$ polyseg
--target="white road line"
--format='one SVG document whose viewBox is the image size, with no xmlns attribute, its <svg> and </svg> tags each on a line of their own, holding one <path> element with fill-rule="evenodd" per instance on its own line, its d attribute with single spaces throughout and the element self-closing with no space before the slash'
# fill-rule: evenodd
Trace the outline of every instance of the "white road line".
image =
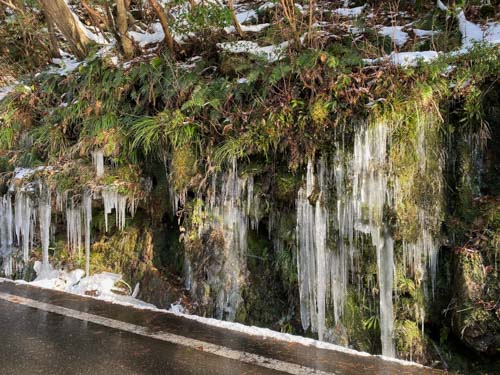
<svg viewBox="0 0 500 375">
<path fill-rule="evenodd" d="M 324 375 L 330 375 L 334 373 L 322 371 L 292 363 L 270 358 L 247 352 L 235 350 L 218 345 L 195 339 L 185 337 L 165 332 L 151 332 L 148 328 L 141 326 L 75 310 L 42 302 L 27 298 L 6 293 L 0 292 L 0 298 L 9 302 L 26 306 L 65 316 L 72 318 L 90 322 L 115 329 L 125 331 L 144 336 L 179 345 L 207 353 L 253 365 L 297 375 L 307 375 L 311 374 Z"/>
</svg>

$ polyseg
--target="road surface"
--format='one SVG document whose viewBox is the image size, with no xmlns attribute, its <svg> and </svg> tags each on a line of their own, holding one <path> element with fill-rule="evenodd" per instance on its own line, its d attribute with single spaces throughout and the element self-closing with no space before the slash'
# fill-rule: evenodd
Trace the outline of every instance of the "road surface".
<svg viewBox="0 0 500 375">
<path fill-rule="evenodd" d="M 360 356 L 245 334 L 207 325 L 172 314 L 132 308 L 84 297 L 7 282 L 0 282 L 0 373 L 4 375 L 35 374 L 120 374 L 263 374 L 337 374 L 341 375 L 366 374 L 432 374 L 440 371 L 386 361 L 374 356 Z"/>
</svg>

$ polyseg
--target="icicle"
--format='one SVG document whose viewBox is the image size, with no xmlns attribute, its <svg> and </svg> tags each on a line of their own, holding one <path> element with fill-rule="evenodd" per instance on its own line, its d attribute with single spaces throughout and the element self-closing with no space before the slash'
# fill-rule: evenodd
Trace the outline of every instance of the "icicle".
<svg viewBox="0 0 500 375">
<path fill-rule="evenodd" d="M 94 167 L 96 171 L 96 176 L 101 178 L 104 174 L 104 157 L 103 150 L 97 150 L 92 152 L 92 159 Z"/>
<path fill-rule="evenodd" d="M 216 299 L 215 318 L 224 319 L 231 321 L 235 319 L 237 310 L 242 300 L 241 293 L 241 287 L 245 283 L 247 271 L 246 259 L 247 253 L 247 239 L 249 220 L 248 211 L 252 204 L 248 201 L 254 198 L 251 192 L 252 187 L 247 185 L 249 178 L 239 178 L 236 158 L 234 159 L 231 169 L 220 176 L 215 172 L 212 176 L 211 185 L 208 192 L 205 205 L 201 204 L 195 206 L 198 217 L 212 218 L 211 220 L 201 224 L 198 229 L 200 237 L 205 231 L 212 229 L 220 230 L 224 237 L 224 249 L 222 269 L 210 276 L 208 283 L 218 289 Z M 196 289 L 196 280 L 192 278 L 189 260 L 185 264 L 186 275 L 186 288 Z"/>
<path fill-rule="evenodd" d="M 301 318 L 302 326 L 305 331 L 311 326 L 312 331 L 317 332 L 316 299 L 316 274 L 315 270 L 316 264 L 316 256 L 314 240 L 314 233 L 315 221 L 314 209 L 308 199 L 313 192 L 315 181 L 312 161 L 310 159 L 307 166 L 306 186 L 299 189 L 297 201 L 297 229 L 298 249 L 297 262 L 299 277 L 299 287 Z"/>
<path fill-rule="evenodd" d="M 80 257 L 80 253 L 82 246 L 82 225 L 81 227 L 82 219 L 82 211 L 80 206 L 75 206 L 72 202 L 71 205 L 66 208 L 67 237 L 67 241 L 70 251 L 74 254 L 77 250 Z"/>
<path fill-rule="evenodd" d="M 92 216 L 92 193 L 89 191 L 85 191 L 83 195 L 83 199 L 82 206 L 83 204 L 84 227 L 84 233 L 85 255 L 86 260 L 85 265 L 85 271 L 87 276 L 91 275 L 90 274 L 90 252 L 91 238 L 90 236 Z"/>
<path fill-rule="evenodd" d="M 9 193 L 1 198 L 0 203 L 0 255 L 3 259 L 2 265 L 3 264 L 4 275 L 9 278 L 12 274 L 12 256 L 13 234 L 13 222 L 12 199 Z"/>
<path fill-rule="evenodd" d="M 225 278 L 224 297 L 219 299 L 224 302 L 217 307 L 219 317 L 225 315 L 226 320 L 233 321 L 235 318 L 237 309 L 241 301 L 241 285 L 245 276 L 246 270 L 247 237 L 248 227 L 248 218 L 244 204 L 243 193 L 245 188 L 246 180 L 238 178 L 237 163 L 236 159 L 233 159 L 232 168 L 225 181 L 221 192 L 222 198 L 222 207 L 223 226 L 225 242 L 225 262 L 223 268 L 223 273 Z"/>
<path fill-rule="evenodd" d="M 42 263 L 44 268 L 47 269 L 49 268 L 49 253 L 48 253 L 50 237 L 51 213 L 51 194 L 49 188 L 42 183 L 40 185 L 39 214 L 40 236 L 42 248 Z"/>
<path fill-rule="evenodd" d="M 109 228 L 108 223 L 108 215 L 111 214 L 113 209 L 115 209 L 116 221 L 116 225 L 118 229 L 123 230 L 125 227 L 126 222 L 127 196 L 121 195 L 114 189 L 110 187 L 102 189 L 102 196 L 104 204 L 105 224 L 105 228 L 107 232 Z M 133 215 L 135 214 L 135 201 L 129 208 L 129 212 Z"/>
<path fill-rule="evenodd" d="M 18 188 L 15 197 L 15 228 L 16 238 L 19 244 L 22 244 L 23 254 L 23 259 L 25 263 L 28 262 L 30 252 L 33 241 L 34 230 L 36 214 L 32 200 L 29 194 Z"/>
<path fill-rule="evenodd" d="M 338 147 L 332 175 L 336 194 L 336 215 L 331 215 L 326 204 L 328 193 L 327 181 L 329 174 L 324 162 L 320 161 L 317 168 L 317 178 L 315 178 L 313 163 L 309 160 L 307 168 L 306 186 L 299 190 L 297 201 L 297 225 L 299 288 L 301 308 L 301 317 L 303 328 L 317 332 L 320 340 L 324 339 L 325 331 L 326 308 L 332 304 L 336 324 L 340 323 L 347 293 L 349 267 L 354 270 L 354 260 L 358 252 L 355 247 L 357 236 L 369 235 L 377 253 L 377 262 L 379 273 L 381 337 L 383 344 L 383 355 L 394 356 L 393 332 L 394 321 L 392 300 L 394 267 L 393 260 L 393 244 L 383 219 L 384 207 L 388 193 L 387 188 L 387 178 L 386 148 L 388 140 L 388 128 L 381 123 L 371 127 L 363 127 L 355 135 L 352 159 Z M 335 250 L 327 248 L 328 238 L 336 240 L 337 246 Z M 333 233 L 329 233 L 330 216 L 333 220 Z"/>
<path fill-rule="evenodd" d="M 392 294 L 393 292 L 394 267 L 393 254 L 393 241 L 387 230 L 384 231 L 377 246 L 377 256 L 380 302 L 380 322 L 382 349 L 382 355 L 389 357 L 395 357 L 394 334 L 394 318 Z"/>
<path fill-rule="evenodd" d="M 388 129 L 386 125 L 378 123 L 373 126 L 363 129 L 355 135 L 353 171 L 353 190 L 355 225 L 355 229 L 363 233 L 370 234 L 372 243 L 376 247 L 380 298 L 380 319 L 382 350 L 382 355 L 390 357 L 395 357 L 394 339 L 394 318 L 392 297 L 394 268 L 393 253 L 393 241 L 386 228 L 383 218 L 383 210 L 386 200 L 387 193 L 386 158 L 386 152 Z"/>
</svg>

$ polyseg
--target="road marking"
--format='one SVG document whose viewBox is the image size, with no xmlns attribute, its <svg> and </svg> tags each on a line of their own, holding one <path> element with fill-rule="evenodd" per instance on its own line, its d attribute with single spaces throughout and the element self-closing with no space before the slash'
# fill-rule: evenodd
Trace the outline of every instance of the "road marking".
<svg viewBox="0 0 500 375">
<path fill-rule="evenodd" d="M 121 330 L 175 344 L 199 351 L 216 355 L 229 359 L 236 360 L 241 362 L 287 373 L 297 375 L 307 375 L 311 374 L 324 375 L 331 375 L 331 373 L 292 363 L 270 358 L 247 352 L 235 350 L 219 345 L 210 343 L 165 332 L 153 332 L 149 329 L 145 327 L 117 320 L 75 310 L 7 293 L 0 292 L 0 298 L 9 302 L 27 306 L 76 319 L 90 322 L 111 328 Z"/>
</svg>

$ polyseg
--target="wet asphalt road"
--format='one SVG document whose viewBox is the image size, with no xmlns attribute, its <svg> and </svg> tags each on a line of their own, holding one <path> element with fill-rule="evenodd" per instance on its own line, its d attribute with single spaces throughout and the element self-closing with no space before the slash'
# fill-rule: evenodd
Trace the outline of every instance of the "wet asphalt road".
<svg viewBox="0 0 500 375">
<path fill-rule="evenodd" d="M 191 348 L 49 312 L 0 299 L 0 374 L 154 374 L 282 374 L 287 372 L 277 371 L 208 353 L 199 348 Z M 153 332 L 165 332 L 225 347 L 230 349 L 340 375 L 363 374 L 429 374 L 442 372 L 414 366 L 404 366 L 372 356 L 364 357 L 248 335 L 210 326 L 171 314 L 131 308 L 59 292 L 5 282 L 0 282 L 0 293 L 6 293 L 90 314 L 144 327 Z"/>
<path fill-rule="evenodd" d="M 184 347 L 83 321 L 0 300 L 0 373 L 4 375 L 33 374 L 147 374 L 281 374 L 283 373 L 223 358 Z"/>
</svg>

